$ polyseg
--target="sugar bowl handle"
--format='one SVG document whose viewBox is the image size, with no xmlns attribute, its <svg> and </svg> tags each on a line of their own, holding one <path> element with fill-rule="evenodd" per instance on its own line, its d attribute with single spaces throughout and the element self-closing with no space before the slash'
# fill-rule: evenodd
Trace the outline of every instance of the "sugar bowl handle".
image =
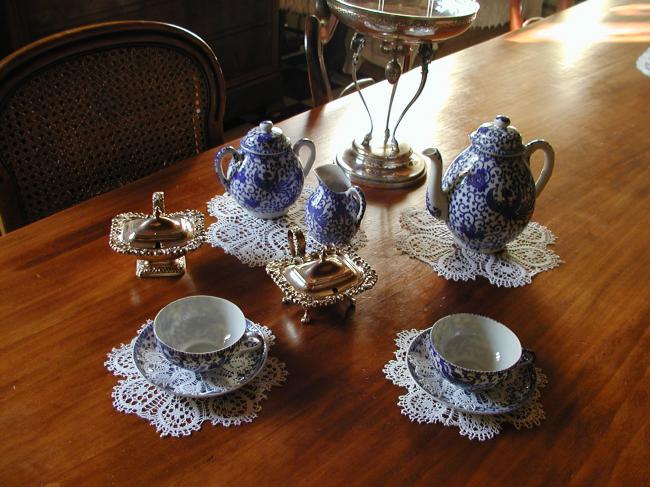
<svg viewBox="0 0 650 487">
<path fill-rule="evenodd" d="M 530 142 L 525 147 L 525 155 L 528 163 L 533 152 L 537 150 L 542 150 L 544 153 L 544 164 L 540 175 L 535 184 L 536 196 L 539 196 L 545 187 L 552 174 L 554 166 L 555 153 L 551 145 L 543 140 L 539 139 Z"/>
<path fill-rule="evenodd" d="M 290 253 L 292 257 L 298 257 L 303 258 L 306 254 L 306 241 L 303 233 L 301 229 L 296 226 L 292 226 L 288 231 L 288 238 Z"/>
<path fill-rule="evenodd" d="M 316 157 L 316 152 L 315 145 L 313 141 L 307 138 L 302 138 L 296 142 L 293 146 L 293 151 L 300 162 L 300 157 L 299 155 L 300 149 L 304 146 L 308 147 L 310 153 L 306 163 L 303 166 L 303 176 L 306 177 L 311 169 Z"/>
<path fill-rule="evenodd" d="M 232 146 L 228 146 L 219 150 L 215 156 L 214 163 L 214 169 L 223 187 L 228 191 L 232 174 L 238 170 L 243 158 L 241 154 Z M 227 154 L 232 156 L 231 162 L 234 166 L 234 171 L 231 172 L 228 166 L 225 174 L 222 167 L 222 160 Z M 227 177 L 229 173 L 231 177 Z"/>
</svg>

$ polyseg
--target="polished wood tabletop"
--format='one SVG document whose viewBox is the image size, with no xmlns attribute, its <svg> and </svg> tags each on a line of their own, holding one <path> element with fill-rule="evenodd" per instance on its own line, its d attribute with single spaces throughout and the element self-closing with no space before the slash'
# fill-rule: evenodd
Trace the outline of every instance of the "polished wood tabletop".
<svg viewBox="0 0 650 487">
<path fill-rule="evenodd" d="M 650 81 L 634 65 L 650 43 L 650 2 L 644 1 L 590 0 L 534 25 L 434 62 L 425 92 L 406 117 L 398 135 L 419 150 L 436 145 L 448 164 L 468 143 L 468 133 L 497 114 L 507 114 L 526 140 L 546 138 L 556 150 L 555 173 L 538 201 L 533 219 L 551 229 L 558 238 L 553 248 L 565 263 L 535 277 L 530 285 L 512 289 L 492 287 L 483 277 L 466 283 L 441 279 L 428 265 L 399 253 L 394 246 L 402 209 L 424 204 L 424 186 L 405 190 L 366 190 L 368 209 L 363 225 L 370 243 L 359 252 L 378 271 L 378 285 L 358 298 L 356 310 L 345 319 L 329 311 L 307 326 L 300 323 L 301 309 L 281 303 L 281 294 L 262 268 L 251 268 L 208 244 L 188 257 L 188 273 L 178 279 L 137 279 L 134 258 L 112 252 L 107 243 L 111 217 L 125 211 L 149 211 L 152 191 L 165 191 L 168 210 L 206 209 L 206 202 L 223 191 L 212 170 L 213 150 L 9 234 L 0 239 L 0 485 L 7 485 L 498 485 L 648 485 L 650 443 L 650 251 Z M 288 382 L 270 391 L 255 422 L 231 429 L 208 424 L 187 438 L 161 438 L 145 420 L 115 411 L 110 393 L 117 380 L 103 365 L 108 351 L 133 337 L 139 326 L 170 301 L 192 294 L 217 295 L 236 302 L 250 319 L 270 327 L 278 339 L 271 353 L 287 364 Z M 508 325 L 537 356 L 537 363 L 549 377 L 541 398 L 546 416 L 539 426 L 521 431 L 506 425 L 500 435 L 486 442 L 470 441 L 451 426 L 413 423 L 401 413 L 396 400 L 405 391 L 386 380 L 381 369 L 394 355 L 396 334 L 403 329 L 426 328 L 445 315 L 460 312 L 482 313 Z M 307 135 L 317 143 L 317 164 L 327 164 L 367 123 L 359 99 L 353 94 L 278 124 L 294 140 Z M 384 82 L 366 90 L 372 107 L 385 104 L 389 90 Z M 420 77 L 417 71 L 404 75 L 397 106 L 413 92 Z"/>
</svg>

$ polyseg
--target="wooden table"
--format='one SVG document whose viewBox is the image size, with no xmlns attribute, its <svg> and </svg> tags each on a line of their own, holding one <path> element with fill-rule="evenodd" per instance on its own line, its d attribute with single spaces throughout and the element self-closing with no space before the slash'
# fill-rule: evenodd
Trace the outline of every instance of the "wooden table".
<svg viewBox="0 0 650 487">
<path fill-rule="evenodd" d="M 110 218 L 123 211 L 147 211 L 152 191 L 165 190 L 168 209 L 200 208 L 221 190 L 212 171 L 212 151 L 0 238 L 0 432 L 0 484 L 5 485 L 482 485 L 642 485 L 650 479 L 649 454 L 650 268 L 649 245 L 650 177 L 649 80 L 635 68 L 635 60 L 650 44 L 650 2 L 588 1 L 546 21 L 432 63 L 431 83 L 400 129 L 418 150 L 435 143 L 449 162 L 467 143 L 467 133 L 499 113 L 508 114 L 527 140 L 540 137 L 550 140 L 557 153 L 556 170 L 536 209 L 534 218 L 559 236 L 555 250 L 566 263 L 536 277 L 531 285 L 515 289 L 494 288 L 482 277 L 473 282 L 450 282 L 437 276 L 427 265 L 396 252 L 394 242 L 400 210 L 424 203 L 424 188 L 399 191 L 366 190 L 369 206 L 364 226 L 371 243 L 360 252 L 379 272 L 378 286 L 360 298 L 356 312 L 345 322 L 332 315 L 311 325 L 300 325 L 300 308 L 281 304 L 280 293 L 261 268 L 253 269 L 207 245 L 188 258 L 189 273 L 179 279 L 136 279 L 133 259 L 113 252 L 107 247 Z M 108 350 L 131 339 L 138 327 L 170 301 L 189 294 L 214 294 L 237 302 L 251 319 L 268 325 L 279 338 L 272 353 L 286 363 L 290 374 L 286 384 L 271 391 L 257 421 L 239 428 L 205 426 L 188 438 L 160 438 L 146 420 L 114 411 L 110 393 L 117 380 L 102 366 Z M 395 404 L 403 390 L 386 381 L 381 369 L 393 356 L 397 331 L 427 327 L 441 317 L 458 311 L 486 314 L 511 326 L 526 346 L 533 348 L 550 382 L 541 396 L 547 417 L 538 428 L 518 431 L 507 426 L 501 435 L 487 442 L 469 441 L 454 428 L 411 423 Z M 280 125 L 290 137 L 311 136 L 318 146 L 318 163 L 326 163 L 365 121 L 358 99 L 350 96 L 293 118 Z M 383 83 L 367 91 L 371 98 L 384 101 L 389 90 Z M 413 88 L 420 75 L 405 75 L 403 92 Z"/>
</svg>

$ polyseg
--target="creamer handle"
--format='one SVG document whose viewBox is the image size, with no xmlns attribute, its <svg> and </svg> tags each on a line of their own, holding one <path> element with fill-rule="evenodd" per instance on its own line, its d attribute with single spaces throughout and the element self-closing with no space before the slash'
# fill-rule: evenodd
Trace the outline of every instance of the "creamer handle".
<svg viewBox="0 0 650 487">
<path fill-rule="evenodd" d="M 365 213 L 366 207 L 366 201 L 365 196 L 362 191 L 358 186 L 353 186 L 348 190 L 353 196 L 355 196 L 359 203 L 359 210 L 357 214 L 356 221 L 356 225 L 359 226 Z"/>
</svg>

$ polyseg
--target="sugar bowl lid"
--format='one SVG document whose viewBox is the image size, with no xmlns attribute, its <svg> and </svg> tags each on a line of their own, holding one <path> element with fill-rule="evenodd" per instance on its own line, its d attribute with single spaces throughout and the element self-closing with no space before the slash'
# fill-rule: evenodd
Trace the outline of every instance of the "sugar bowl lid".
<svg viewBox="0 0 650 487">
<path fill-rule="evenodd" d="M 488 122 L 483 124 L 470 135 L 470 139 L 474 147 L 480 151 L 496 156 L 509 157 L 521 154 L 525 149 L 523 144 L 521 135 L 516 128 L 510 125 L 510 119 L 506 116 L 502 115 L 498 115 L 493 122 Z"/>
<path fill-rule="evenodd" d="M 256 127 L 250 130 L 242 139 L 240 143 L 242 148 L 252 153 L 260 155 L 268 155 L 282 153 L 291 149 L 291 143 L 289 138 L 285 136 L 279 127 L 274 127 L 273 123 L 267 120 L 262 122 Z"/>
<path fill-rule="evenodd" d="M 134 220 L 125 226 L 124 231 L 124 241 L 129 243 L 133 248 L 154 249 L 183 245 L 193 237 L 193 230 L 183 218 L 176 218 L 165 216 L 164 199 L 164 192 L 155 192 L 152 197 L 153 209 L 153 214 L 147 218 Z"/>
</svg>

